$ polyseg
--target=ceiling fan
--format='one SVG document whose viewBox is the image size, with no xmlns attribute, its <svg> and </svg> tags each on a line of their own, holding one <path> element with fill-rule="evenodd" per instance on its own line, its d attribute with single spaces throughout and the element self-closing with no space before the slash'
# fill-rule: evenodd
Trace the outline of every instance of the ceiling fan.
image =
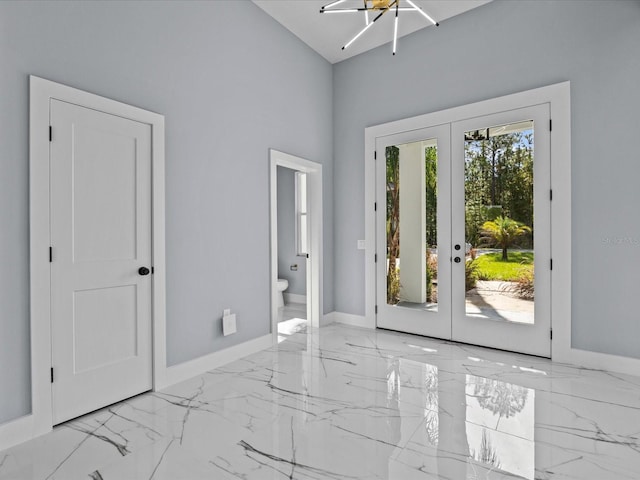
<svg viewBox="0 0 640 480">
<path fill-rule="evenodd" d="M 392 54 L 396 54 L 399 12 L 410 12 L 419 13 L 435 26 L 439 26 L 439 23 L 435 20 L 411 0 L 401 0 L 409 5 L 409 7 L 400 7 L 400 0 L 363 0 L 363 7 L 343 8 L 334 8 L 343 3 L 347 0 L 336 0 L 320 8 L 320 13 L 355 13 L 364 12 L 365 16 L 365 27 L 343 46 L 342 50 L 346 49 L 362 35 L 381 17 L 386 13 L 393 10 L 395 11 L 395 17 L 393 43 L 393 47 Z M 374 12 L 378 14 L 370 21 L 369 21 L 369 12 Z"/>
</svg>

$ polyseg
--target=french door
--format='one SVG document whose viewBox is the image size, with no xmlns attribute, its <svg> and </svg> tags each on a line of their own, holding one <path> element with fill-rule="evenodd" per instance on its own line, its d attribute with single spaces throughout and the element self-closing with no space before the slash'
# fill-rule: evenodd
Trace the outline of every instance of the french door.
<svg viewBox="0 0 640 480">
<path fill-rule="evenodd" d="M 549 104 L 541 104 L 376 138 L 376 295 L 378 327 L 548 357 L 550 353 L 550 289 L 551 285 L 550 218 L 550 157 Z"/>
</svg>

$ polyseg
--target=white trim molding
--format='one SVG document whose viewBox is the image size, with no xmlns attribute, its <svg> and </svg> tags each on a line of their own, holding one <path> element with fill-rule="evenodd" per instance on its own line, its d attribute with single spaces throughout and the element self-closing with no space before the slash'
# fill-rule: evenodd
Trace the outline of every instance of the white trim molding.
<svg viewBox="0 0 640 480">
<path fill-rule="evenodd" d="M 197 376 L 247 356 L 272 347 L 273 345 L 273 338 L 271 333 L 263 336 L 197 358 L 174 366 L 169 366 L 166 370 L 166 374 L 164 380 L 167 383 L 157 385 L 155 389 L 160 390 L 168 387 L 172 385 Z"/>
<path fill-rule="evenodd" d="M 370 321 L 366 316 L 350 314 L 341 312 L 335 311 L 331 313 L 332 317 L 332 322 L 351 326 L 371 329 L 375 329 L 376 327 L 375 323 Z"/>
<path fill-rule="evenodd" d="M 637 376 L 640 371 L 640 359 L 629 357 L 625 357 L 597 352 L 582 350 L 571 347 L 570 349 L 560 351 L 554 361 L 573 365 L 595 370 L 600 370 L 620 373 Z"/>
<path fill-rule="evenodd" d="M 35 418 L 33 414 L 28 414 L 0 425 L 0 452 L 13 446 L 22 443 L 49 431 L 50 428 L 43 431 L 35 422 Z"/>
<path fill-rule="evenodd" d="M 375 156 L 376 138 L 429 127 L 523 107 L 549 103 L 552 122 L 551 151 L 551 187 L 553 191 L 553 200 L 551 204 L 551 251 L 554 258 L 552 276 L 551 316 L 553 329 L 552 356 L 553 360 L 573 363 L 578 356 L 571 356 L 571 247 L 571 141 L 570 82 L 565 82 L 479 102 L 365 128 L 365 205 L 372 205 L 375 201 L 375 164 L 371 161 Z M 375 306 L 375 211 L 367 208 L 365 212 L 365 305 L 367 323 L 372 324 L 376 323 Z"/>
<path fill-rule="evenodd" d="M 296 294 L 285 292 L 283 292 L 284 299 L 286 304 L 293 303 L 299 304 L 303 305 L 306 304 L 307 296 L 305 295 Z"/>
<path fill-rule="evenodd" d="M 519 106 L 528 106 L 548 103 L 552 122 L 551 145 L 551 187 L 554 195 L 551 204 L 551 253 L 553 260 L 553 269 L 551 273 L 551 314 L 553 333 L 551 356 L 554 362 L 637 375 L 640 370 L 640 359 L 582 350 L 573 348 L 571 334 L 572 317 L 571 298 L 572 279 L 571 266 L 571 114 L 570 81 L 560 83 L 458 107 L 370 127 L 365 130 L 365 205 L 372 205 L 375 200 L 375 165 L 370 160 L 374 158 L 376 138 L 435 125 L 471 118 L 493 112 L 509 110 Z M 365 211 L 365 294 L 367 323 L 375 325 L 375 215 L 372 208 Z"/>
<path fill-rule="evenodd" d="M 271 332 L 276 343 L 277 339 L 277 329 L 278 307 L 276 282 L 278 278 L 278 245 L 277 222 L 277 167 L 284 167 L 307 174 L 307 189 L 309 224 L 309 256 L 307 260 L 306 278 L 307 292 L 306 298 L 307 310 L 307 316 L 312 327 L 319 327 L 322 321 L 321 312 L 323 301 L 323 204 L 322 193 L 323 185 L 321 164 L 270 148 L 270 243 L 271 279 L 270 283 L 271 297 Z"/>
<path fill-rule="evenodd" d="M 334 316 L 335 312 L 331 312 L 323 315 L 320 323 L 320 327 L 324 327 L 329 325 L 335 323 L 334 319 L 335 315 Z"/>
<path fill-rule="evenodd" d="M 0 426 L 0 448 L 21 442 L 48 432 L 52 429 L 52 395 L 50 374 L 51 362 L 50 291 L 50 265 L 48 253 L 50 244 L 49 134 L 50 102 L 54 99 L 87 107 L 150 125 L 152 134 L 152 242 L 154 275 L 152 288 L 153 330 L 153 386 L 166 383 L 165 250 L 164 129 L 164 117 L 158 114 L 34 76 L 30 76 L 30 125 L 29 148 L 30 184 L 30 300 L 31 316 L 30 320 L 31 342 L 31 414 Z"/>
</svg>

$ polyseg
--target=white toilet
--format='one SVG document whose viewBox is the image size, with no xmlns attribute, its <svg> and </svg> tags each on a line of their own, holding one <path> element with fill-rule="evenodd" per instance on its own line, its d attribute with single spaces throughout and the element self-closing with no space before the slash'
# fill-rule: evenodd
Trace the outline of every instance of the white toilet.
<svg viewBox="0 0 640 480">
<path fill-rule="evenodd" d="M 276 284 L 278 292 L 278 308 L 284 307 L 284 300 L 283 293 L 288 287 L 288 280 L 284 279 L 277 279 L 277 283 Z"/>
</svg>

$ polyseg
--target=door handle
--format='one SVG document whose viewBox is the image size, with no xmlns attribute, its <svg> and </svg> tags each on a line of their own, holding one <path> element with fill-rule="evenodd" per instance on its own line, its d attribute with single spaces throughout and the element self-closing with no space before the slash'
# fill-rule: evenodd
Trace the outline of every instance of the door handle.
<svg viewBox="0 0 640 480">
<path fill-rule="evenodd" d="M 138 270 L 139 275 L 144 276 L 148 275 L 150 272 L 150 270 L 146 267 L 142 266 L 144 267 L 140 267 Z"/>
<path fill-rule="evenodd" d="M 454 246 L 455 250 L 460 250 L 461 248 L 462 247 L 458 244 L 457 244 Z"/>
<path fill-rule="evenodd" d="M 455 257 L 454 260 L 455 263 L 459 263 L 461 262 L 461 258 L 459 257 Z"/>
</svg>

